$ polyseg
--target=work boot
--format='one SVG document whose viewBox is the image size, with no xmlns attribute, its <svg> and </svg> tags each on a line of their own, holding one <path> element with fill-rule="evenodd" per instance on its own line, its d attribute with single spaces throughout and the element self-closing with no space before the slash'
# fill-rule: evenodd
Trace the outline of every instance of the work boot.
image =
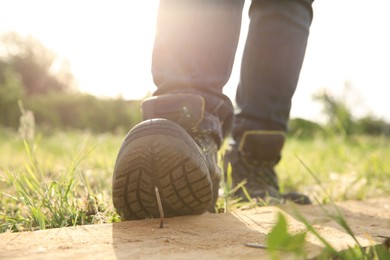
<svg viewBox="0 0 390 260">
<path fill-rule="evenodd" d="M 311 204 L 310 200 L 307 196 L 294 192 L 281 194 L 279 188 L 278 178 L 274 168 L 281 158 L 280 153 L 284 144 L 285 139 L 285 135 L 283 131 L 245 131 L 240 139 L 231 145 L 225 156 L 224 161 L 225 176 L 226 176 L 229 163 L 231 165 L 233 188 L 240 184 L 245 183 L 243 186 L 251 198 L 260 199 L 265 203 L 276 204 L 282 203 L 287 200 L 293 201 L 298 204 Z M 236 191 L 235 196 L 245 199 L 247 197 L 243 189 L 241 188 Z"/>
<path fill-rule="evenodd" d="M 221 124 L 218 118 L 208 113 L 205 109 L 205 101 L 202 96 L 191 94 L 168 94 L 151 98 L 143 102 L 142 109 L 144 121 L 133 128 L 127 135 L 118 154 L 113 177 L 113 198 L 114 206 L 124 219 L 138 219 L 160 217 L 155 187 L 157 187 L 165 217 L 200 214 L 206 211 L 214 212 L 215 204 L 218 197 L 218 189 L 221 176 L 221 172 L 217 164 L 217 152 L 222 138 L 221 129 Z"/>
</svg>

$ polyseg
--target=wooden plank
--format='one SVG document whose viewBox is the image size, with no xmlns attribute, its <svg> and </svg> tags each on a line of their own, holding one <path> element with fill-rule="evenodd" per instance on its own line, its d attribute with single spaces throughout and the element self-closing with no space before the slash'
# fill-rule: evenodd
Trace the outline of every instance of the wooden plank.
<svg viewBox="0 0 390 260">
<path fill-rule="evenodd" d="M 199 216 L 190 216 L 165 219 L 164 228 L 159 228 L 160 219 L 152 219 L 136 221 L 129 221 L 111 224 L 71 227 L 31 232 L 11 233 L 0 234 L 0 259 L 140 259 L 202 259 L 252 259 L 267 258 L 267 253 L 265 249 L 251 248 L 244 245 L 250 243 L 265 244 L 266 236 L 275 223 L 278 212 L 283 212 L 287 217 L 291 232 L 298 232 L 304 229 L 304 225 L 295 219 L 293 212 L 293 207 L 287 205 L 282 207 L 264 207 L 235 212 L 231 214 L 206 214 Z M 364 201 L 348 201 L 337 204 L 362 244 L 367 245 L 383 241 L 385 237 L 390 237 L 390 198 L 381 198 Z M 343 249 L 355 243 L 336 223 L 326 216 L 320 206 L 298 206 L 297 208 L 316 228 L 324 237 L 338 249 Z M 308 235 L 306 247 L 310 257 L 319 253 L 322 248 L 321 244 L 314 236 Z M 331 212 L 333 207 L 329 205 L 324 208 Z"/>
</svg>

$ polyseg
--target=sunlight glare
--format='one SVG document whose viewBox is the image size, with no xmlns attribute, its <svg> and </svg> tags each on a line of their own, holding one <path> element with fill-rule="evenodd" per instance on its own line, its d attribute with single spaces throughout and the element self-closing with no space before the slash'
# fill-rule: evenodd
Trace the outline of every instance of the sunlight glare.
<svg viewBox="0 0 390 260">
<path fill-rule="evenodd" d="M 0 0 L 3 13 L 0 17 L 0 33 L 12 30 L 24 35 L 32 35 L 63 58 L 68 60 L 80 90 L 100 96 L 116 97 L 120 95 L 128 99 L 139 99 L 155 90 L 151 74 L 151 58 L 156 25 L 156 18 L 159 0 L 138 1 L 118 0 L 82 0 L 55 1 L 49 0 Z M 387 73 L 390 57 L 390 39 L 387 34 L 390 17 L 387 13 L 390 7 L 390 2 L 386 0 L 372 0 L 369 4 L 363 0 L 328 0 L 314 2 L 314 18 L 309 39 L 308 47 L 297 90 L 294 96 L 291 115 L 317 120 L 322 108 L 312 100 L 313 94 L 324 88 L 333 93 L 342 93 L 344 81 L 350 81 L 354 90 L 361 99 L 355 106 L 361 110 L 372 112 L 378 116 L 390 120 L 387 95 L 382 94 L 384 90 L 390 87 L 390 81 Z M 250 1 L 246 1 L 240 44 L 232 74 L 224 92 L 233 100 L 239 77 L 239 69 L 242 47 L 246 34 L 248 20 L 247 11 Z"/>
</svg>

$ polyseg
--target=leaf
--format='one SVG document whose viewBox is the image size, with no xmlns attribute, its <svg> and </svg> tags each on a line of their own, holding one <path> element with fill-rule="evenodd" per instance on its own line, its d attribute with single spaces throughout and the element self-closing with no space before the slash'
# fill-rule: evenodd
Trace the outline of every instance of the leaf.
<svg viewBox="0 0 390 260">
<path fill-rule="evenodd" d="M 279 213 L 278 214 L 278 219 L 276 224 L 268 235 L 267 240 L 267 244 L 269 249 L 272 250 L 280 250 L 284 245 L 288 239 L 287 222 L 283 214 Z"/>
<path fill-rule="evenodd" d="M 306 232 L 295 234 L 290 234 L 288 231 L 288 224 L 286 219 L 284 215 L 279 212 L 278 214 L 278 218 L 277 222 L 271 231 L 268 235 L 267 239 L 267 243 L 268 249 L 270 253 L 277 251 L 293 252 L 298 255 L 300 255 L 304 252 L 304 248 Z"/>
</svg>

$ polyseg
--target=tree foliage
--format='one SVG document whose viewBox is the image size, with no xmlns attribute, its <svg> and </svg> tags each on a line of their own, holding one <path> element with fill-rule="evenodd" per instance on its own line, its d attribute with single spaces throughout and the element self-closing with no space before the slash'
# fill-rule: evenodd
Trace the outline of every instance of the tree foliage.
<svg viewBox="0 0 390 260">
<path fill-rule="evenodd" d="M 350 99 L 354 94 L 350 82 L 346 82 L 344 88 L 344 92 L 342 96 L 338 96 L 331 94 L 324 90 L 318 93 L 313 96 L 313 99 L 323 104 L 323 112 L 327 119 L 327 123 L 325 128 L 329 133 L 342 135 L 345 136 L 349 136 L 355 134 L 384 135 L 388 135 L 390 132 L 390 124 L 384 120 L 369 114 L 362 117 L 358 117 L 354 115 L 354 111 L 351 105 Z"/>
<path fill-rule="evenodd" d="M 139 102 L 126 101 L 120 98 L 114 99 L 103 99 L 69 90 L 74 89 L 74 78 L 66 62 L 58 58 L 54 52 L 44 46 L 37 40 L 30 36 L 25 37 L 14 33 L 7 33 L 0 36 L 0 125 L 17 129 L 19 125 L 20 109 L 18 103 L 21 101 L 25 108 L 32 111 L 38 127 L 46 129 L 87 129 L 96 132 L 116 131 L 121 128 L 126 131 L 140 121 Z"/>
<path fill-rule="evenodd" d="M 18 101 L 24 96 L 24 88 L 19 75 L 14 72 L 11 67 L 4 63 L 0 61 L 0 125 L 16 128 L 18 126 L 20 113 L 18 105 Z"/>
<path fill-rule="evenodd" d="M 54 52 L 47 48 L 39 41 L 31 36 L 22 36 L 13 32 L 3 34 L 0 38 L 0 59 L 0 71 L 4 71 L 4 65 L 15 73 L 19 75 L 24 87 L 26 96 L 30 96 L 42 94 L 47 94 L 51 92 L 63 92 L 70 89 L 74 86 L 74 78 L 66 61 L 60 59 Z"/>
<path fill-rule="evenodd" d="M 351 134 L 353 130 L 353 118 L 351 110 L 343 99 L 339 99 L 336 97 L 327 93 L 325 90 L 321 94 L 314 95 L 314 99 L 322 103 L 324 108 L 323 111 L 327 118 L 327 123 L 331 130 L 335 132 L 340 134 L 347 135 Z"/>
<path fill-rule="evenodd" d="M 53 93 L 46 95 L 34 96 L 27 100 L 25 107 L 34 112 L 35 119 L 37 125 L 48 130 L 55 129 L 63 130 L 78 129 L 90 130 L 96 133 L 109 132 L 126 132 L 141 120 L 140 101 L 128 101 L 121 98 L 109 99 L 103 99 L 90 95 L 78 93 Z"/>
</svg>

